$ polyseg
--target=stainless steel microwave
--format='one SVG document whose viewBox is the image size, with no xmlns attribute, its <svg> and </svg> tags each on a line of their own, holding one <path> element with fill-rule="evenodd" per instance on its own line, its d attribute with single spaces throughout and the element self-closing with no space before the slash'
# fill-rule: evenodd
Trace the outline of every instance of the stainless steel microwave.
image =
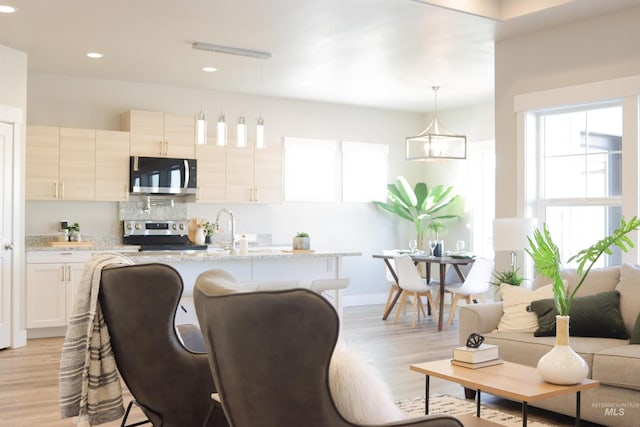
<svg viewBox="0 0 640 427">
<path fill-rule="evenodd" d="M 189 195 L 197 193 L 197 161 L 193 159 L 158 157 L 152 157 L 130 156 L 130 193 L 137 194 Z"/>
</svg>

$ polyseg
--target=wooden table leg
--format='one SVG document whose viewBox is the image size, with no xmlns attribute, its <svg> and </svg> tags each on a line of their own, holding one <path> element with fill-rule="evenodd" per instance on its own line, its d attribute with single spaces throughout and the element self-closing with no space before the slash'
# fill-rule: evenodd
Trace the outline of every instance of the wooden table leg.
<svg viewBox="0 0 640 427">
<path fill-rule="evenodd" d="M 444 300 L 445 278 L 446 268 L 446 264 L 440 262 L 440 286 L 439 295 L 440 297 L 438 319 L 438 331 L 442 331 L 443 327 L 443 318 Z"/>
<path fill-rule="evenodd" d="M 398 288 L 398 289 L 387 309 L 384 313 L 382 319 L 386 321 L 388 317 L 393 308 L 397 302 L 402 292 L 402 288 Z"/>
<path fill-rule="evenodd" d="M 392 276 L 398 286 L 398 289 L 391 302 L 387 308 L 383 315 L 383 320 L 387 320 L 390 313 L 397 302 L 403 290 L 399 287 L 397 274 L 393 267 L 388 259 L 384 259 L 385 264 Z"/>
</svg>

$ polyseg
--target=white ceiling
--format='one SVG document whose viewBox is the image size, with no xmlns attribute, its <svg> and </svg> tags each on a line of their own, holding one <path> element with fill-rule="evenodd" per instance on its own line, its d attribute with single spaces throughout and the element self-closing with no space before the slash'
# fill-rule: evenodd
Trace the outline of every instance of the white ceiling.
<svg viewBox="0 0 640 427">
<path fill-rule="evenodd" d="M 19 8 L 13 15 L 0 14 L 0 44 L 27 52 L 29 71 L 227 91 L 341 103 L 410 111 L 430 111 L 433 106 L 432 85 L 439 85 L 438 104 L 441 109 L 492 101 L 494 85 L 493 53 L 495 39 L 530 32 L 639 4 L 636 0 L 246 0 L 0 0 L 0 5 L 7 4 Z M 191 46 L 194 41 L 272 52 L 271 58 L 266 60 L 193 50 Z M 105 54 L 103 59 L 91 60 L 84 55 L 92 50 Z M 213 63 L 219 71 L 205 74 L 200 68 Z"/>
</svg>

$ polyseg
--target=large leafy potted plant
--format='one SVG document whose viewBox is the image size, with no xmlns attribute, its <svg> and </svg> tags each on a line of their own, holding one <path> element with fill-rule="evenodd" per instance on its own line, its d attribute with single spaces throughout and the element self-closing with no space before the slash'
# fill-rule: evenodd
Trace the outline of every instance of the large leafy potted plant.
<svg viewBox="0 0 640 427">
<path fill-rule="evenodd" d="M 411 222 L 415 225 L 419 249 L 424 249 L 423 236 L 425 225 L 435 221 L 440 223 L 444 220 L 459 219 L 458 215 L 443 213 L 444 209 L 451 205 L 458 196 L 453 194 L 454 190 L 452 186 L 437 185 L 430 188 L 423 182 L 419 182 L 412 188 L 404 176 L 399 176 L 394 184 L 388 184 L 387 189 L 388 202 L 374 201 L 375 205 L 387 211 Z"/>
<path fill-rule="evenodd" d="M 566 285 L 561 276 L 561 268 L 562 262 L 558 248 L 554 243 L 545 223 L 542 231 L 538 229 L 534 230 L 533 238 L 528 238 L 530 248 L 525 249 L 532 258 L 538 272 L 552 280 L 555 307 L 557 312 L 556 321 L 556 346 L 548 353 L 543 356 L 538 363 L 538 372 L 545 381 L 558 384 L 576 384 L 586 377 L 588 370 L 586 362 L 572 350 L 569 344 L 569 318 L 573 301 L 577 292 L 584 282 L 590 271 L 602 254 L 612 254 L 611 247 L 616 246 L 625 252 L 634 246 L 633 241 L 626 235 L 640 227 L 640 219 L 633 217 L 629 222 L 622 217 L 620 227 L 609 236 L 604 238 L 588 248 L 582 250 L 570 258 L 567 262 L 578 261 L 577 273 L 579 277 L 577 285 L 569 292 Z"/>
</svg>

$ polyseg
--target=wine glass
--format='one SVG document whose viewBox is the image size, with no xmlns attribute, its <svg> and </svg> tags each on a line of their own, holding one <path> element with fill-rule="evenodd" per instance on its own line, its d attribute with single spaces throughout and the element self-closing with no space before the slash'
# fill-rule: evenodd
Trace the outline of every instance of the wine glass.
<svg viewBox="0 0 640 427">
<path fill-rule="evenodd" d="M 435 240 L 429 240 L 430 256 L 433 257 L 434 255 L 434 251 L 436 247 L 437 243 L 437 241 Z"/>
<path fill-rule="evenodd" d="M 465 247 L 465 242 L 462 240 L 458 240 L 456 243 L 456 249 L 459 253 L 463 251 L 464 251 Z"/>
<path fill-rule="evenodd" d="M 413 240 L 409 240 L 409 248 L 411 253 L 413 254 L 416 252 L 417 248 L 417 240 L 415 239 L 411 239 Z"/>
</svg>

